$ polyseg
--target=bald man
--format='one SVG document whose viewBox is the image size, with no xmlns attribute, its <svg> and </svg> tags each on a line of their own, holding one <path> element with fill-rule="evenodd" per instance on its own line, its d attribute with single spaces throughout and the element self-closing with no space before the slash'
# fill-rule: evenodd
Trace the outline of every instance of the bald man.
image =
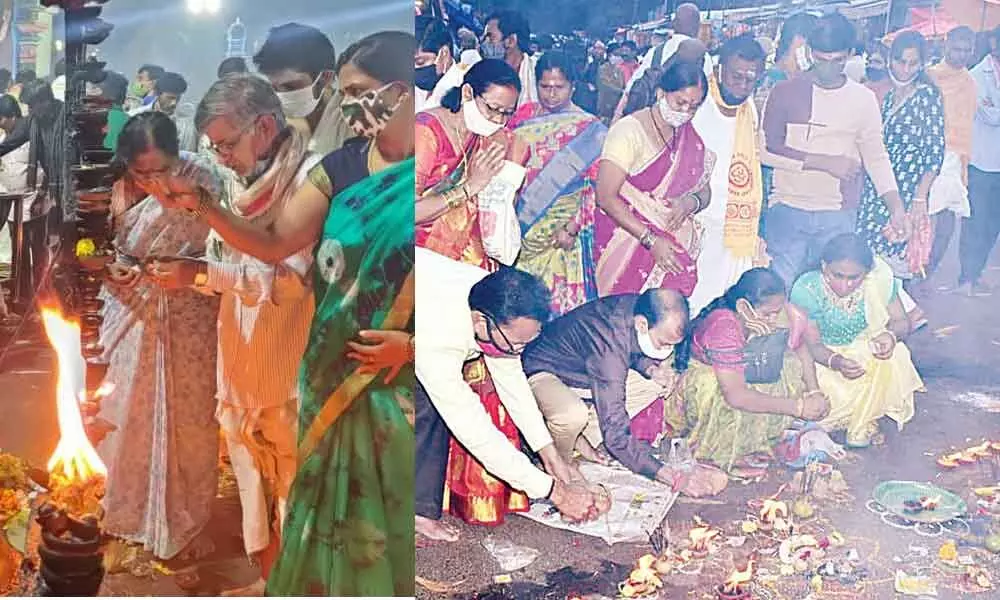
<svg viewBox="0 0 1000 600">
<path fill-rule="evenodd" d="M 700 32 L 701 22 L 700 11 L 696 5 L 689 3 L 684 3 L 676 8 L 673 20 L 673 35 L 663 44 L 661 51 L 654 47 L 645 54 L 638 68 L 626 84 L 625 91 L 616 109 L 614 121 L 622 117 L 628 101 L 628 96 L 632 88 L 645 74 L 651 68 L 660 68 L 684 46 L 689 55 L 697 51 L 697 46 L 684 42 L 697 41 Z M 706 76 L 711 77 L 713 70 L 713 63 L 706 50 L 702 55 L 702 60 Z M 657 65 L 653 64 L 656 59 L 661 62 Z"/>
<path fill-rule="evenodd" d="M 656 289 L 644 293 L 603 297 L 586 304 L 547 324 L 539 338 L 528 347 L 522 357 L 523 366 L 558 452 L 566 459 L 571 459 L 575 448 L 586 459 L 596 462 L 607 462 L 593 449 L 602 443 L 609 455 L 634 472 L 681 489 L 692 496 L 715 492 L 719 489 L 705 490 L 705 478 L 692 485 L 654 456 L 650 443 L 634 436 L 631 420 L 654 401 L 670 392 L 675 380 L 672 364 L 673 348 L 683 339 L 689 318 L 687 300 L 676 291 Z M 596 410 L 596 420 L 591 417 L 591 406 Z"/>
</svg>

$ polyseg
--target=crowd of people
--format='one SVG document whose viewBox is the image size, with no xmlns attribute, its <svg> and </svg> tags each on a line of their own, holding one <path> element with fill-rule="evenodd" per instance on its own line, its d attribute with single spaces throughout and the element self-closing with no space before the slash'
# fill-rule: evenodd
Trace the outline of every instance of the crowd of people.
<svg viewBox="0 0 1000 600">
<path fill-rule="evenodd" d="M 219 486 L 220 452 L 235 474 L 242 511 L 242 537 L 249 560 L 260 568 L 260 580 L 229 595 L 412 596 L 414 587 L 413 448 L 412 402 L 405 402 L 413 383 L 413 306 L 414 74 L 409 62 L 417 44 L 412 32 L 384 31 L 364 37 L 337 55 L 328 36 L 314 27 L 293 23 L 274 27 L 251 61 L 228 58 L 195 109 L 183 111 L 184 77 L 153 65 L 142 65 L 132 83 L 115 71 L 85 91 L 109 106 L 104 149 L 112 151 L 120 175 L 110 192 L 113 257 L 104 274 L 100 343 L 107 368 L 99 410 L 88 426 L 108 471 L 103 501 L 105 532 L 179 568 L 195 565 L 214 551 L 213 505 Z M 15 95 L 0 97 L 0 126 L 7 132 L 1 184 L 17 177 L 21 191 L 37 189 L 23 165 L 9 167 L 8 160 L 25 161 L 45 114 L 63 110 L 46 81 L 42 92 L 25 83 L 19 97 L 30 109 L 31 122 L 26 124 Z M 25 204 L 27 232 L 42 213 L 41 198 Z M 54 164 L 43 158 L 41 168 L 49 175 Z M 9 149 L 23 129 L 25 142 Z"/>
<path fill-rule="evenodd" d="M 794 15 L 784 21 L 776 45 L 747 32 L 706 48 L 697 6 L 683 3 L 643 55 L 632 40 L 589 41 L 578 35 L 556 48 L 548 36 L 533 37 L 524 15 L 504 10 L 488 16 L 478 39 L 427 16 L 418 16 L 416 151 L 416 454 L 416 531 L 433 540 L 455 541 L 460 532 L 441 517 L 446 511 L 470 524 L 494 525 L 546 498 L 569 520 L 589 520 L 609 508 L 606 493 L 582 475 L 579 460 L 621 466 L 691 496 L 717 495 L 732 475 L 753 476 L 775 460 L 775 445 L 817 428 L 857 449 L 881 442 L 880 420 L 887 417 L 901 430 L 915 415 L 915 394 L 924 388 L 906 341 L 928 321 L 915 300 L 925 296 L 959 219 L 961 275 L 947 290 L 981 297 L 991 292 L 981 276 L 999 231 L 992 207 L 1000 168 L 988 148 L 1000 142 L 1000 30 L 988 32 L 988 53 L 975 57 L 977 34 L 963 26 L 950 31 L 936 63 L 928 40 L 915 31 L 902 32 L 864 57 L 856 26 L 839 13 Z M 695 464 L 668 458 L 664 440 L 687 445 Z"/>
</svg>

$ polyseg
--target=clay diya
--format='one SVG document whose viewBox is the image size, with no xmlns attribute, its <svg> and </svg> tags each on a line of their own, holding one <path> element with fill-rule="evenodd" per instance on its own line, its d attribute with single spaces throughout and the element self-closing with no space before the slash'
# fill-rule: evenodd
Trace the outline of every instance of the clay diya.
<svg viewBox="0 0 1000 600">
<path fill-rule="evenodd" d="M 749 560 L 746 569 L 732 573 L 725 582 L 717 586 L 715 591 L 720 600 L 750 600 L 752 597 L 748 584 L 753 579 L 753 566 L 754 560 Z"/>
<path fill-rule="evenodd" d="M 783 522 L 788 516 L 788 508 L 786 503 L 773 499 L 765 499 L 759 514 L 760 520 L 760 530 L 767 532 L 774 530 L 775 526 L 780 518 Z"/>
<path fill-rule="evenodd" d="M 706 525 L 702 525 L 693 529 L 689 532 L 690 550 L 692 558 L 697 559 L 703 559 L 707 557 L 710 551 L 710 542 L 721 533 Z"/>
</svg>

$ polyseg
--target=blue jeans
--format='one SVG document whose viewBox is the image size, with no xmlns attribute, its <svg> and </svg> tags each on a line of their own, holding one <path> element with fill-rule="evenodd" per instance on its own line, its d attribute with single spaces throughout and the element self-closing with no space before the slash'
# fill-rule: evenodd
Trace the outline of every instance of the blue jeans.
<svg viewBox="0 0 1000 600">
<path fill-rule="evenodd" d="M 855 231 L 856 211 L 844 209 L 833 211 L 806 211 L 780 204 L 768 208 L 765 235 L 768 253 L 772 257 L 771 267 L 785 282 L 789 289 L 800 274 L 819 267 L 821 254 L 824 247 L 831 239 L 839 235 Z"/>
</svg>

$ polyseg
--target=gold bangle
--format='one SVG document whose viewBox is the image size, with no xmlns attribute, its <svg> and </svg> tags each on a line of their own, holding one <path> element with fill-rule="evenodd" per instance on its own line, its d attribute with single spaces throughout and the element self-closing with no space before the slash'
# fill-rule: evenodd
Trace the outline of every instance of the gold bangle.
<svg viewBox="0 0 1000 600">
<path fill-rule="evenodd" d="M 638 240 L 641 246 L 647 250 L 651 250 L 655 244 L 655 235 L 651 229 L 647 227 L 643 233 Z"/>
<path fill-rule="evenodd" d="M 835 370 L 832 364 L 834 359 L 840 355 L 839 353 L 833 352 L 835 353 L 831 353 L 830 357 L 828 359 L 826 364 L 827 368 L 831 370 Z"/>
<path fill-rule="evenodd" d="M 446 192 L 442 194 L 446 202 L 447 207 L 450 209 L 454 209 L 459 207 L 464 203 L 460 196 L 461 190 L 454 189 Z"/>
<path fill-rule="evenodd" d="M 799 396 L 796 401 L 796 418 L 802 418 L 804 410 L 804 396 Z"/>
<path fill-rule="evenodd" d="M 415 355 L 416 351 L 415 344 L 415 335 L 411 334 L 409 338 L 408 345 L 408 351 L 409 353 L 408 358 L 409 362 L 415 362 Z"/>
</svg>

